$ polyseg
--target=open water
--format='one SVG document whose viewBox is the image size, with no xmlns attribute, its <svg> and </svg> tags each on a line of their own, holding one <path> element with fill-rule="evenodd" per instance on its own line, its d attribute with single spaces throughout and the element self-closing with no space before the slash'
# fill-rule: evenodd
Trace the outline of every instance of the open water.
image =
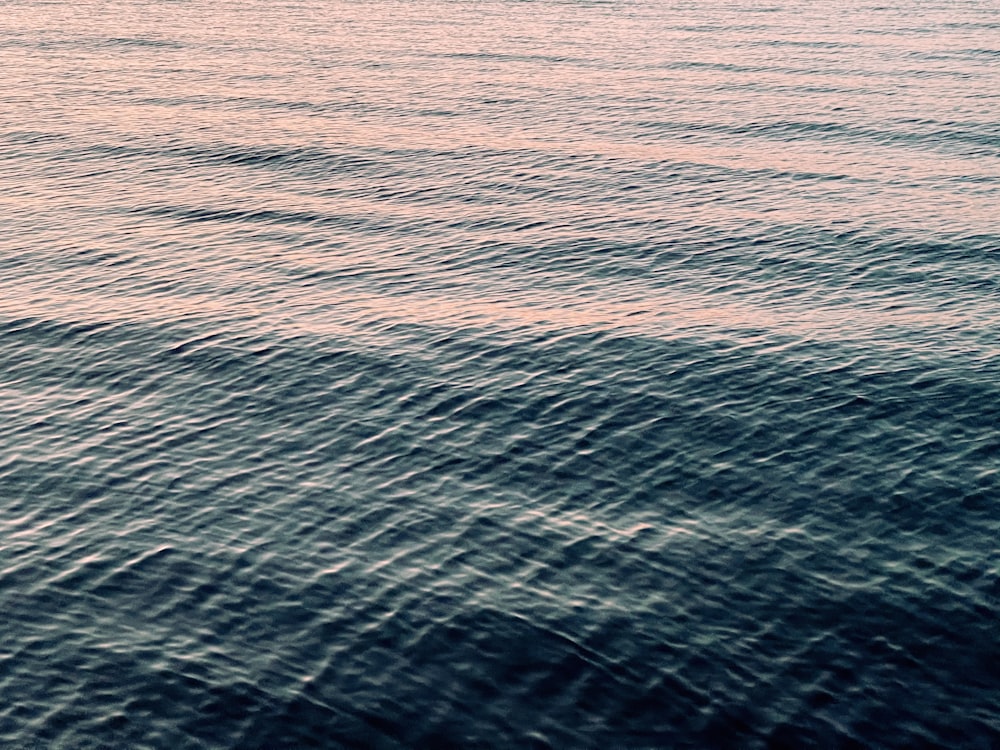
<svg viewBox="0 0 1000 750">
<path fill-rule="evenodd" d="M 163 0 L 75 3 L 6 0 L 0 20 L 0 746 L 16 748 L 603 748 L 1000 748 L 1000 4 L 995 0 L 724 1 Z"/>
</svg>

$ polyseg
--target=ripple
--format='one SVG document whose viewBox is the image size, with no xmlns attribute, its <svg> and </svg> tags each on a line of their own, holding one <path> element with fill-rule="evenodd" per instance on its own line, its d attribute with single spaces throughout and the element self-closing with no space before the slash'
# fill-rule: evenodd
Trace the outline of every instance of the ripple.
<svg viewBox="0 0 1000 750">
<path fill-rule="evenodd" d="M 7 627 L 0 648 L 0 743 L 6 746 L 125 747 L 988 747 L 1000 742 L 998 650 L 1000 446 L 998 318 L 995 25 L 986 6 L 927 3 L 916 18 L 906 6 L 563 3 L 245 3 L 237 12 L 198 1 L 60 6 L 20 0 L 0 20 L 7 85 L 0 100 L 4 187 L 0 198 L 0 605 Z"/>
</svg>

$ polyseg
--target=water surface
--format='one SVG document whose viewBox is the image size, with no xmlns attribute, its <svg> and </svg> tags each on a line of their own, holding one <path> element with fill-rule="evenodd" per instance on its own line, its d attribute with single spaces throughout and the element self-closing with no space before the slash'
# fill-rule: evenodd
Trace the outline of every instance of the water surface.
<svg viewBox="0 0 1000 750">
<path fill-rule="evenodd" d="M 196 0 L 72 4 L 26 0 L 4 3 L 0 31 L 0 741 L 9 747 L 976 747 L 1000 747 L 1000 343 L 1000 6 L 995 2 L 512 2 L 215 2 Z"/>
</svg>

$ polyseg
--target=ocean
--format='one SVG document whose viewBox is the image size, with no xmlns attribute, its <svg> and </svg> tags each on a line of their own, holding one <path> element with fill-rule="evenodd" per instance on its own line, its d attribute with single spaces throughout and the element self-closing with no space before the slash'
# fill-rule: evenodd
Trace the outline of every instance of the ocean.
<svg viewBox="0 0 1000 750">
<path fill-rule="evenodd" d="M 245 0 L 4 1 L 0 15 L 0 746 L 12 748 L 1000 748 L 1000 3 L 995 0 L 604 0 Z"/>
</svg>

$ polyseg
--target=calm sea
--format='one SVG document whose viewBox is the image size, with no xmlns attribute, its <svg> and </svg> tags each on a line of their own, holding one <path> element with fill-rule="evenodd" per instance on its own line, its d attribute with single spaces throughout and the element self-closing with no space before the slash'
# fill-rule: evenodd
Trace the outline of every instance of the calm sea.
<svg viewBox="0 0 1000 750">
<path fill-rule="evenodd" d="M 0 746 L 12 748 L 1000 748 L 1000 0 L 345 1 L 183 0 L 53 2 L 10 0 L 0 3 Z"/>
</svg>

